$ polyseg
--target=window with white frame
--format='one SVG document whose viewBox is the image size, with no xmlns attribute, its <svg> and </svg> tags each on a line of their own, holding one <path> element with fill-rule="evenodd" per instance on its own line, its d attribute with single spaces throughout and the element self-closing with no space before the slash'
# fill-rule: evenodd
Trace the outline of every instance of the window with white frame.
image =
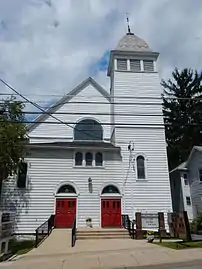
<svg viewBox="0 0 202 269">
<path fill-rule="evenodd" d="M 154 70 L 154 64 L 153 60 L 145 60 L 143 61 L 144 71 L 147 72 L 153 72 Z"/>
<path fill-rule="evenodd" d="M 127 59 L 117 59 L 117 70 L 122 71 L 127 71 Z"/>
<path fill-rule="evenodd" d="M 199 171 L 199 181 L 202 182 L 202 168 L 200 168 Z"/>
<path fill-rule="evenodd" d="M 79 151 L 75 153 L 74 158 L 74 165 L 77 167 L 85 167 L 83 166 L 90 167 L 102 167 L 103 165 L 103 154 L 100 152 L 81 152 Z"/>
<path fill-rule="evenodd" d="M 191 205 L 191 199 L 188 195 L 186 198 L 186 201 L 187 205 Z"/>
<path fill-rule="evenodd" d="M 91 152 L 87 152 L 85 155 L 85 160 L 86 166 L 92 166 L 93 162 L 93 154 Z"/>
<path fill-rule="evenodd" d="M 136 72 L 141 71 L 141 65 L 140 60 L 131 59 L 130 62 L 130 69 L 131 71 L 135 71 Z"/>
<path fill-rule="evenodd" d="M 146 178 L 145 167 L 145 160 L 144 156 L 140 155 L 136 158 L 137 168 L 137 178 L 140 179 L 144 179 Z"/>
<path fill-rule="evenodd" d="M 184 180 L 184 184 L 187 185 L 188 185 L 188 178 L 187 173 L 184 173 L 183 176 Z"/>
<path fill-rule="evenodd" d="M 82 166 L 83 162 L 83 153 L 81 152 L 77 152 L 75 155 L 75 165 L 78 166 Z"/>
<path fill-rule="evenodd" d="M 95 154 L 95 165 L 98 166 L 102 166 L 103 164 L 103 157 L 102 153 L 98 152 Z"/>
<path fill-rule="evenodd" d="M 76 125 L 74 129 L 74 140 L 76 141 L 80 141 L 97 140 L 102 141 L 103 139 L 103 129 L 101 124 L 95 120 L 93 119 L 86 119 L 79 121 Z"/>
</svg>

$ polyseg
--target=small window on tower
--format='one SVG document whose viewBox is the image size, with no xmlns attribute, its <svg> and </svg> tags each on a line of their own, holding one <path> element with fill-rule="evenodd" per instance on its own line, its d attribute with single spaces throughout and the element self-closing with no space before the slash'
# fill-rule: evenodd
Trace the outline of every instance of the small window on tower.
<svg viewBox="0 0 202 269">
<path fill-rule="evenodd" d="M 132 59 L 130 61 L 130 70 L 133 71 L 141 71 L 141 67 L 140 60 L 136 60 Z"/>
<path fill-rule="evenodd" d="M 127 59 L 117 59 L 117 70 L 122 71 L 127 71 Z"/>
<path fill-rule="evenodd" d="M 154 62 L 151 60 L 145 60 L 143 61 L 144 67 L 144 71 L 147 72 L 153 72 L 154 70 Z"/>
</svg>

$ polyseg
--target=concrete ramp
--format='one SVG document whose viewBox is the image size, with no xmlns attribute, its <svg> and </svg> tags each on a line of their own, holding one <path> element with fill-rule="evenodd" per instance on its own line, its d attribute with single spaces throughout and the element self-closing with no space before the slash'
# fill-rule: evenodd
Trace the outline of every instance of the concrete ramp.
<svg viewBox="0 0 202 269">
<path fill-rule="evenodd" d="M 30 251 L 27 255 L 27 256 L 44 255 L 53 255 L 69 253 L 69 252 L 71 248 L 71 229 L 54 229 L 50 235 L 50 236 L 45 239 L 38 247 Z"/>
</svg>

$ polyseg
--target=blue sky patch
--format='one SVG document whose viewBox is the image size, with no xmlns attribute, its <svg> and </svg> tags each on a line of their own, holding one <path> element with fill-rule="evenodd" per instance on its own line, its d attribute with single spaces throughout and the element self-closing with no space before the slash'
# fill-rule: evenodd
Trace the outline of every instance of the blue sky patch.
<svg viewBox="0 0 202 269">
<path fill-rule="evenodd" d="M 92 64 L 90 67 L 90 72 L 94 75 L 95 75 L 100 71 L 106 71 L 108 67 L 110 52 L 110 50 L 107 50 L 103 55 L 97 62 Z"/>
</svg>

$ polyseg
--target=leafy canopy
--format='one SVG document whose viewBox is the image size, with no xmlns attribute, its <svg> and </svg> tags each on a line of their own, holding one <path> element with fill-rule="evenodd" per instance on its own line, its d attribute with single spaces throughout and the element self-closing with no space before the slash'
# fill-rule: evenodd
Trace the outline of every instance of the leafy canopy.
<svg viewBox="0 0 202 269">
<path fill-rule="evenodd" d="M 172 79 L 168 79 L 168 81 L 162 80 L 161 84 L 164 89 L 163 102 L 163 106 L 164 120 L 166 127 L 166 138 L 168 146 L 168 156 L 170 168 L 174 168 L 176 166 L 181 162 L 186 160 L 193 146 L 202 144 L 201 126 L 202 106 L 202 101 L 200 100 L 202 91 L 201 80 L 202 82 L 202 74 L 197 72 L 196 70 L 188 69 L 186 68 L 180 71 L 176 68 L 172 74 Z"/>
<path fill-rule="evenodd" d="M 1 102 L 0 107 L 0 179 L 1 181 L 7 177 L 7 176 L 11 175 L 15 172 L 20 159 L 22 159 L 24 155 L 26 135 L 26 126 L 24 122 L 24 117 L 23 110 L 24 106 L 22 102 L 17 101 L 13 96 L 9 99 L 5 100 Z"/>
</svg>

